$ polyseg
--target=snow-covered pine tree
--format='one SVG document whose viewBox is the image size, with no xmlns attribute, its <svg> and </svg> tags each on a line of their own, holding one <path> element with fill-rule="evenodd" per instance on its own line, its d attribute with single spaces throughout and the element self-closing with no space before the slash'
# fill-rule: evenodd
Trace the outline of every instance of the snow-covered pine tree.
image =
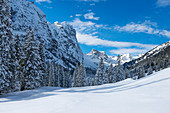
<svg viewBox="0 0 170 113">
<path fill-rule="evenodd" d="M 100 61 L 98 67 L 98 69 L 95 76 L 94 84 L 97 85 L 102 85 L 104 80 L 104 76 L 106 75 L 105 72 L 103 60 L 102 56 L 100 59 Z"/>
<path fill-rule="evenodd" d="M 40 56 L 38 52 L 38 47 L 35 39 L 33 29 L 32 31 L 28 30 L 27 31 L 26 35 L 24 39 L 24 43 L 23 47 L 24 57 L 22 58 L 23 64 L 22 62 L 23 72 L 22 86 L 22 90 L 27 89 L 33 89 L 41 86 L 41 82 L 42 82 L 40 78 L 42 78 L 39 72 L 39 66 L 41 63 Z"/>
<path fill-rule="evenodd" d="M 69 88 L 72 87 L 73 81 L 73 77 L 70 71 L 68 72 L 69 78 Z"/>
<path fill-rule="evenodd" d="M 78 80 L 77 79 L 78 83 L 77 87 L 82 87 L 86 86 L 86 71 L 84 65 L 84 63 L 83 58 L 79 68 L 78 77 L 77 76 Z"/>
<path fill-rule="evenodd" d="M 15 65 L 13 61 L 15 60 L 11 57 L 13 56 L 12 53 L 14 51 L 9 51 L 12 50 L 13 46 L 11 46 L 12 42 L 10 41 L 13 39 L 12 34 L 11 19 L 10 8 L 8 4 L 10 2 L 7 0 L 1 0 L 0 3 L 0 94 L 2 93 L 6 93 L 11 91 L 11 85 L 12 87 L 11 80 L 14 75 L 15 70 L 10 67 L 13 65 Z"/>
<path fill-rule="evenodd" d="M 53 78 L 54 72 L 53 68 L 54 70 L 53 66 L 53 62 L 51 60 L 50 64 L 49 77 L 49 81 L 48 79 L 49 83 L 48 86 L 52 86 Z"/>
<path fill-rule="evenodd" d="M 39 72 L 40 73 L 42 82 L 41 81 L 41 86 L 45 86 L 47 81 L 46 80 L 47 76 L 46 78 L 47 74 L 46 76 L 46 69 L 45 56 L 44 44 L 42 43 L 44 43 L 42 39 L 40 39 L 39 47 L 38 50 L 40 58 Z"/>
<path fill-rule="evenodd" d="M 118 80 L 116 72 L 116 67 L 113 67 L 113 83 L 117 82 Z"/>
<path fill-rule="evenodd" d="M 69 75 L 68 71 L 64 71 L 65 75 L 64 73 L 65 77 L 65 80 L 62 82 L 64 82 L 64 86 L 62 87 L 67 88 L 69 87 Z"/>
<path fill-rule="evenodd" d="M 110 66 L 108 70 L 108 76 L 107 74 L 108 78 L 108 82 L 110 83 L 113 83 L 113 76 L 114 78 L 113 71 L 113 65 L 111 63 Z"/>
<path fill-rule="evenodd" d="M 64 74 L 64 68 L 61 66 L 60 65 L 59 71 L 59 75 L 60 87 L 64 87 L 65 85 L 65 74 L 64 76 L 65 72 Z"/>
<path fill-rule="evenodd" d="M 77 79 L 78 79 L 79 67 L 77 63 L 76 66 L 76 67 L 73 74 L 73 82 L 72 87 L 77 87 L 77 82 L 78 84 Z"/>
<path fill-rule="evenodd" d="M 129 69 L 125 68 L 124 72 L 125 78 L 125 79 L 130 78 L 131 78 L 130 72 Z"/>
<path fill-rule="evenodd" d="M 13 52 L 13 54 L 15 57 L 15 67 L 16 67 L 15 71 L 16 69 L 15 74 L 15 84 L 14 86 L 15 88 L 14 87 L 15 91 L 19 91 L 21 88 L 21 74 L 22 76 L 21 69 L 22 68 L 20 64 L 20 63 L 22 52 L 21 46 L 22 48 L 19 35 L 16 35 L 14 40 L 14 44 L 15 52 Z"/>
<path fill-rule="evenodd" d="M 148 71 L 148 75 L 151 75 L 153 73 L 153 69 L 151 65 L 149 65 Z"/>
<path fill-rule="evenodd" d="M 56 63 L 54 63 L 54 75 L 53 86 L 58 87 L 58 72 Z"/>
<path fill-rule="evenodd" d="M 49 59 L 46 63 L 46 74 L 44 82 L 45 82 L 45 86 L 48 86 L 49 82 L 49 78 L 50 68 L 50 62 Z"/>
<path fill-rule="evenodd" d="M 55 73 L 56 77 L 56 86 L 59 87 L 60 87 L 60 75 L 59 77 L 60 73 L 60 67 L 58 63 L 57 66 L 56 75 Z"/>
<path fill-rule="evenodd" d="M 121 64 L 121 57 L 122 56 L 118 55 L 118 60 L 117 58 L 118 62 L 116 67 L 117 81 L 119 81 L 126 79 L 125 78 L 123 67 Z"/>
<path fill-rule="evenodd" d="M 142 66 L 141 66 L 138 71 L 138 79 L 145 77 L 144 67 Z"/>
</svg>

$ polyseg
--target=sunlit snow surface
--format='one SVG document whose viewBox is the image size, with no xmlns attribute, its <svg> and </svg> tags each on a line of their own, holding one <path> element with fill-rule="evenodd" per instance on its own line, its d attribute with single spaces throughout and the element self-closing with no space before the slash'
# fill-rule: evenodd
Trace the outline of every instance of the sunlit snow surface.
<svg viewBox="0 0 170 113">
<path fill-rule="evenodd" d="M 34 90 L 20 92 L 12 93 L 5 95 L 0 96 L 0 113 L 170 113 L 170 68 L 163 70 L 145 78 L 136 81 L 134 80 L 128 79 L 118 83 L 113 84 L 109 84 L 98 86 L 79 88 L 72 88 L 68 89 L 60 88 L 46 87 Z"/>
</svg>

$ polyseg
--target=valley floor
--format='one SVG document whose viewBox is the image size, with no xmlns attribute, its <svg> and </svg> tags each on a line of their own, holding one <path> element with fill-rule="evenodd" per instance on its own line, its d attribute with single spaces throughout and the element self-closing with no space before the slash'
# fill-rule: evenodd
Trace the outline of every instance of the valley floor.
<svg viewBox="0 0 170 113">
<path fill-rule="evenodd" d="M 137 80 L 128 79 L 118 83 L 113 84 L 109 84 L 98 86 L 79 88 L 75 88 L 65 89 L 63 88 L 45 87 L 33 90 L 13 93 L 6 94 L 0 96 L 0 113 L 170 113 L 170 68 L 158 72 L 153 74 L 153 75 Z"/>
</svg>

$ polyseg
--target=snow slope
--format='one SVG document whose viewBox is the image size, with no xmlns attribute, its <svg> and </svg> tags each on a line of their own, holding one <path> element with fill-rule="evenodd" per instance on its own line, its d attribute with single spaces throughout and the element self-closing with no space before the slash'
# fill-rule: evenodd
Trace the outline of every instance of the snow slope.
<svg viewBox="0 0 170 113">
<path fill-rule="evenodd" d="M 136 81 L 131 79 L 128 79 L 118 83 L 113 84 L 109 84 L 98 86 L 79 88 L 74 88 L 66 89 L 62 88 L 46 87 L 29 91 L 18 92 L 0 96 L 0 112 L 3 113 L 170 113 L 170 74 L 170 68 L 166 69 Z"/>
</svg>

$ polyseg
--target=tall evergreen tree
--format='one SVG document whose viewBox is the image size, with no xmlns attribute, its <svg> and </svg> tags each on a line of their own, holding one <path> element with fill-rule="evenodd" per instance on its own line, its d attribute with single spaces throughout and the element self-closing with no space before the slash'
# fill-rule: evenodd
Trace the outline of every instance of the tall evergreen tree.
<svg viewBox="0 0 170 113">
<path fill-rule="evenodd" d="M 41 39 L 39 44 L 38 51 L 40 58 L 39 72 L 41 76 L 42 82 L 41 81 L 41 86 L 45 86 L 46 84 L 46 77 L 47 79 L 46 75 L 47 77 L 46 70 L 46 66 L 45 55 L 44 44 L 42 43 L 44 43 L 42 39 Z"/>
<path fill-rule="evenodd" d="M 60 65 L 59 71 L 59 75 L 60 87 L 64 87 L 65 85 L 65 77 L 64 68 L 61 66 Z"/>
<path fill-rule="evenodd" d="M 121 64 L 121 57 L 122 56 L 118 55 L 118 60 L 117 58 L 118 62 L 116 68 L 117 81 L 120 81 L 125 79 L 124 71 L 123 70 L 123 66 Z"/>
<path fill-rule="evenodd" d="M 63 87 L 66 88 L 70 87 L 69 86 L 69 75 L 68 71 L 64 71 L 65 74 L 63 75 L 65 76 L 64 85 Z"/>
<path fill-rule="evenodd" d="M 139 71 L 138 74 L 138 79 L 145 77 L 144 67 L 142 66 L 137 70 Z"/>
<path fill-rule="evenodd" d="M 39 70 L 39 66 L 41 63 L 40 56 L 38 52 L 38 48 L 35 38 L 33 30 L 32 31 L 28 30 L 27 31 L 26 35 L 24 39 L 23 52 L 24 54 L 22 60 L 23 74 L 22 83 L 22 87 L 23 91 L 25 89 L 31 89 L 36 88 L 41 86 L 41 82 L 42 82 L 40 78 L 41 78 L 41 76 Z"/>
<path fill-rule="evenodd" d="M 151 75 L 153 73 L 153 69 L 151 65 L 150 65 L 148 69 L 148 75 Z"/>
<path fill-rule="evenodd" d="M 102 85 L 104 80 L 104 76 L 106 75 L 105 72 L 103 60 L 103 58 L 100 58 L 100 60 L 97 72 L 96 71 L 95 80 L 94 81 L 95 85 Z"/>
<path fill-rule="evenodd" d="M 78 77 L 78 81 L 77 79 L 78 83 L 78 87 L 82 87 L 86 86 L 86 71 L 84 65 L 84 63 L 83 58 L 79 68 Z"/>
<path fill-rule="evenodd" d="M 49 82 L 48 86 L 52 86 L 53 78 L 54 73 L 53 66 L 53 62 L 51 60 L 50 64 L 49 77 Z"/>
<path fill-rule="evenodd" d="M 126 79 L 131 77 L 129 69 L 125 68 L 124 70 L 124 74 L 125 78 Z"/>
<path fill-rule="evenodd" d="M 22 76 L 21 69 L 22 68 L 20 64 L 20 63 L 22 51 L 21 46 L 22 48 L 20 40 L 19 35 L 16 35 L 15 37 L 14 44 L 15 52 L 13 52 L 13 54 L 15 57 L 15 70 L 14 68 L 15 72 L 15 77 L 14 75 L 15 82 L 13 86 L 14 86 L 15 91 L 19 91 L 21 88 L 21 74 Z"/>
<path fill-rule="evenodd" d="M 78 64 L 76 64 L 76 67 L 73 74 L 73 85 L 71 86 L 76 87 L 77 87 L 78 81 L 77 82 L 78 78 L 79 69 Z"/>
<path fill-rule="evenodd" d="M 110 66 L 108 70 L 108 76 L 107 74 L 108 78 L 108 82 L 110 83 L 113 83 L 113 79 L 114 75 L 113 70 L 113 65 L 111 63 Z"/>
<path fill-rule="evenodd" d="M 68 72 L 69 78 L 69 87 L 72 87 L 73 81 L 73 77 L 70 71 Z"/>
<path fill-rule="evenodd" d="M 58 87 L 58 71 L 56 63 L 54 63 L 54 77 L 53 86 Z"/>
<path fill-rule="evenodd" d="M 13 37 L 12 38 L 12 34 L 11 19 L 10 8 L 8 4 L 10 2 L 7 0 L 1 0 L 0 3 L 0 65 L 0 93 L 4 93 L 12 91 L 11 90 L 11 85 L 12 87 L 11 80 L 14 75 L 13 75 L 15 71 L 12 68 L 12 67 L 14 64 L 14 59 L 12 54 L 13 46 L 11 46 Z"/>
</svg>

